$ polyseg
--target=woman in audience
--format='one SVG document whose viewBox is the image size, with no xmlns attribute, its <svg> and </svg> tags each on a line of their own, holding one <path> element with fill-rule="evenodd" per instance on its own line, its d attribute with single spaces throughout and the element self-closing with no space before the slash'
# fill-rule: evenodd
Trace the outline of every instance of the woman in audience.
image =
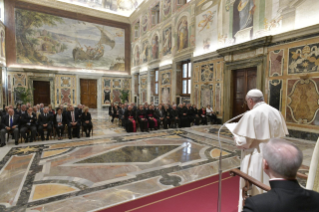
<svg viewBox="0 0 319 212">
<path fill-rule="evenodd" d="M 21 105 L 19 102 L 16 106 L 16 109 L 14 111 L 15 114 L 20 114 L 21 110 Z"/>
<path fill-rule="evenodd" d="M 64 139 L 63 138 L 64 128 L 64 126 L 66 122 L 65 118 L 62 114 L 62 109 L 60 108 L 57 109 L 57 114 L 55 116 L 54 121 L 54 125 L 58 136 L 58 140 Z M 35 108 L 34 110 L 36 110 Z"/>
<path fill-rule="evenodd" d="M 52 109 L 52 105 L 50 104 L 48 105 L 49 109 L 49 114 L 53 115 L 54 116 L 55 115 L 55 111 Z"/>
<path fill-rule="evenodd" d="M 206 110 L 206 108 L 205 107 L 201 107 L 203 108 L 199 111 L 200 121 L 201 119 L 201 124 L 206 125 L 207 125 Z"/>
<path fill-rule="evenodd" d="M 85 107 L 83 112 L 81 118 L 83 128 L 83 132 L 84 130 L 86 134 L 86 137 L 90 137 L 90 133 L 92 129 L 92 121 L 91 114 L 87 111 L 89 111 L 89 108 L 87 107 Z"/>
<path fill-rule="evenodd" d="M 147 132 L 149 131 L 148 126 L 149 126 L 148 119 L 146 115 L 146 113 L 143 108 L 143 105 L 140 105 L 137 111 L 137 117 L 140 127 L 140 128 L 142 132 L 147 131 Z"/>
<path fill-rule="evenodd" d="M 151 105 L 147 111 L 147 115 L 149 123 L 149 128 L 154 128 L 152 129 L 157 130 L 158 126 L 157 120 L 156 120 L 154 112 L 154 107 Z"/>
</svg>

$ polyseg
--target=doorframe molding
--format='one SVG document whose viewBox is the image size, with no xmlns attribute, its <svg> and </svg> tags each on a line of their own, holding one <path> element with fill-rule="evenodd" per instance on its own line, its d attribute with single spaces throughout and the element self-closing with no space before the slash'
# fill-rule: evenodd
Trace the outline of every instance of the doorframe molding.
<svg viewBox="0 0 319 212">
<path fill-rule="evenodd" d="M 81 79 L 93 80 L 97 80 L 97 109 L 102 109 L 102 90 L 101 92 L 102 84 L 102 77 L 100 76 L 89 76 L 85 75 L 81 76 L 77 75 L 76 77 L 77 85 L 77 96 L 78 96 L 77 100 L 77 104 L 81 104 L 81 87 L 80 83 Z"/>
<path fill-rule="evenodd" d="M 50 83 L 50 103 L 52 106 L 52 108 L 55 108 L 55 97 L 54 99 L 55 91 L 55 77 L 47 77 L 31 76 L 27 76 L 28 86 L 31 90 L 32 88 L 31 101 L 31 105 L 33 105 L 34 101 L 33 88 L 34 90 L 33 83 L 35 81 L 51 82 Z"/>
<path fill-rule="evenodd" d="M 225 63 L 224 68 L 224 73 L 223 94 L 223 100 L 224 106 L 223 111 L 223 122 L 225 122 L 230 119 L 232 118 L 233 106 L 234 102 L 233 101 L 233 88 L 234 84 L 233 79 L 233 71 L 242 69 L 258 67 L 257 68 L 256 83 L 257 89 L 264 90 L 264 86 L 265 72 L 265 68 L 267 56 L 261 56 L 249 59 L 239 61 L 229 62 Z"/>
</svg>

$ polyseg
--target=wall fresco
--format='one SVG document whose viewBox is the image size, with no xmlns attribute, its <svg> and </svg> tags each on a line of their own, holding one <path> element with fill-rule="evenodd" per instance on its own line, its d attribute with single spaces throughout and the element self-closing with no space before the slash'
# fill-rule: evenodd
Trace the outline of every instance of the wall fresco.
<svg viewBox="0 0 319 212">
<path fill-rule="evenodd" d="M 17 63 L 22 64 L 41 66 L 49 66 L 75 68 L 122 71 L 125 71 L 125 31 L 124 29 L 101 25 L 51 15 L 22 9 L 15 9 L 16 27 L 16 49 Z"/>
</svg>

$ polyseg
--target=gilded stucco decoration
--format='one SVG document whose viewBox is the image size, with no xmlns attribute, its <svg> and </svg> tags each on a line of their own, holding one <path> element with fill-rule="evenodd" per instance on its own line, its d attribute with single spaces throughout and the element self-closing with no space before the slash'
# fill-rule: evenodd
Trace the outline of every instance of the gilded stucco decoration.
<svg viewBox="0 0 319 212">
<path fill-rule="evenodd" d="M 140 77 L 140 89 L 141 95 L 140 100 L 142 103 L 147 101 L 147 80 L 148 82 L 147 77 L 147 75 L 143 75 L 141 76 Z"/>
<path fill-rule="evenodd" d="M 284 61 L 284 51 L 282 50 L 277 50 L 279 51 L 274 51 L 270 52 L 269 59 L 270 66 L 269 67 L 269 77 L 278 76 L 282 76 Z"/>
<path fill-rule="evenodd" d="M 121 102 L 120 95 L 120 91 L 122 90 L 126 90 L 130 91 L 129 93 L 128 102 L 131 98 L 131 93 L 132 95 L 131 88 L 131 79 L 121 78 L 115 78 L 103 77 L 102 80 L 102 104 L 103 106 L 107 106 L 111 104 L 112 103 L 117 103 Z"/>
<path fill-rule="evenodd" d="M 218 59 L 206 60 L 202 62 L 195 63 L 192 75 L 192 96 L 191 94 L 192 103 L 194 104 L 199 108 L 208 106 L 208 104 L 212 106 L 215 111 L 218 112 L 220 118 L 222 115 L 222 111 L 223 107 L 222 103 L 223 73 L 223 58 Z"/>
<path fill-rule="evenodd" d="M 76 80 L 76 76 L 74 75 L 56 75 L 55 78 L 55 104 L 58 105 L 62 104 L 63 105 L 70 104 L 75 105 L 76 103 L 76 89 L 77 85 Z"/>
<path fill-rule="evenodd" d="M 288 96 L 288 103 L 287 107 L 289 108 L 288 113 L 290 109 L 291 116 L 294 122 L 302 124 L 308 124 L 312 123 L 315 119 L 319 108 L 319 100 L 318 81 L 314 81 L 313 79 L 302 79 L 295 81 L 291 91 Z"/>
<path fill-rule="evenodd" d="M 289 74 L 310 73 L 315 72 L 319 72 L 319 51 L 318 44 L 313 44 L 311 45 L 307 45 L 302 47 L 290 48 L 289 51 L 289 67 L 288 72 Z"/>
<path fill-rule="evenodd" d="M 160 81 L 159 96 L 159 101 L 164 104 L 171 103 L 171 95 L 172 89 L 171 80 L 172 70 L 166 70 L 158 72 L 160 76 L 159 83 Z"/>
</svg>

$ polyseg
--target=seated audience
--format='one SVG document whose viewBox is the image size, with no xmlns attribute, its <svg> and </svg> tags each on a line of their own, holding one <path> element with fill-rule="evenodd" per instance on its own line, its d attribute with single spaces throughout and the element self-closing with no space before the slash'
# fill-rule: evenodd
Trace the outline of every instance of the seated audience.
<svg viewBox="0 0 319 212">
<path fill-rule="evenodd" d="M 90 137 L 90 133 L 92 129 L 92 120 L 91 115 L 88 111 L 90 110 L 88 109 L 90 108 L 86 107 L 85 106 L 84 111 L 81 116 L 82 122 L 83 130 L 86 134 L 86 137 Z"/>
<path fill-rule="evenodd" d="M 115 118 L 119 118 L 119 111 L 120 109 L 118 105 L 115 105 L 113 109 L 113 113 L 111 122 L 113 123 L 113 122 Z"/>
<path fill-rule="evenodd" d="M 194 123 L 194 125 L 199 125 L 200 119 L 198 112 L 199 114 L 199 112 L 196 105 L 194 104 L 192 108 L 193 114 L 193 118 L 192 116 Z"/>
<path fill-rule="evenodd" d="M 53 117 L 55 115 L 55 111 L 52 109 L 52 105 L 50 103 L 48 106 L 49 110 L 49 115 L 50 113 Z"/>
<path fill-rule="evenodd" d="M 131 106 L 128 106 L 128 108 L 125 112 L 124 118 L 125 120 L 125 128 L 127 132 L 136 132 L 136 118 Z"/>
<path fill-rule="evenodd" d="M 146 112 L 148 119 L 149 124 L 149 128 L 152 129 L 157 130 L 158 128 L 158 124 L 157 120 L 155 116 L 154 108 L 151 104 L 151 106 L 149 106 L 149 108 Z"/>
<path fill-rule="evenodd" d="M 18 145 L 19 137 L 19 121 L 20 123 L 19 115 L 15 115 L 14 112 L 13 108 L 10 107 L 8 110 L 8 115 L 4 116 L 2 120 L 1 139 L 1 147 L 5 146 L 6 144 L 6 140 L 5 135 L 11 131 L 13 133 L 15 141 L 15 145 Z"/>
<path fill-rule="evenodd" d="M 69 108 L 69 110 L 66 116 L 67 123 L 68 127 L 68 133 L 69 139 L 72 139 L 72 135 L 73 135 L 78 138 L 80 138 L 80 127 L 79 116 L 75 110 L 74 109 L 73 105 L 70 105 Z M 73 128 L 73 132 L 72 130 Z"/>
<path fill-rule="evenodd" d="M 203 106 L 201 110 L 199 110 L 199 114 L 201 122 L 202 123 L 200 124 L 207 125 L 207 116 L 206 118 L 207 115 L 205 107 L 204 108 Z"/>
<path fill-rule="evenodd" d="M 301 187 L 296 179 L 297 172 L 302 164 L 303 159 L 303 155 L 300 149 L 293 144 L 288 142 L 283 139 L 273 139 L 264 145 L 263 150 L 263 168 L 265 173 L 269 176 L 271 189 L 269 192 L 251 197 L 246 199 L 244 209 L 243 207 L 243 212 L 312 212 L 319 211 L 319 193 Z"/>
<path fill-rule="evenodd" d="M 14 113 L 17 115 L 20 114 L 21 110 L 21 105 L 19 102 L 16 106 L 16 109 L 14 109 Z"/>
<path fill-rule="evenodd" d="M 122 124 L 123 127 L 124 125 L 124 121 L 125 123 L 124 116 L 125 111 L 124 104 L 120 104 L 119 110 L 118 114 L 119 112 L 119 120 L 121 120 Z"/>
<path fill-rule="evenodd" d="M 164 129 L 168 129 L 166 128 L 170 127 L 171 123 L 171 112 L 170 112 L 171 110 L 168 105 L 165 105 L 163 111 L 165 115 L 166 123 L 164 127 Z"/>
<path fill-rule="evenodd" d="M 33 112 L 33 108 L 31 107 L 29 107 L 27 113 L 21 114 L 20 119 L 21 129 L 20 127 L 20 132 L 26 143 L 29 141 L 27 133 L 28 130 L 31 131 L 31 135 L 30 142 L 33 142 L 33 140 L 37 134 L 37 130 L 36 121 L 37 121 L 35 112 L 34 114 Z"/>
<path fill-rule="evenodd" d="M 58 136 L 58 140 L 62 140 L 63 138 L 63 136 L 66 120 L 65 116 L 63 116 L 62 110 L 60 106 L 57 110 L 57 113 L 54 118 L 54 124 L 56 132 Z"/>
<path fill-rule="evenodd" d="M 53 120 L 53 116 L 50 114 L 49 113 L 49 109 L 50 108 L 46 107 L 43 109 L 43 113 L 39 115 L 38 124 L 38 131 L 41 136 L 41 140 L 44 141 L 44 129 L 48 130 L 47 131 L 47 135 L 46 140 L 49 140 L 49 137 L 51 133 L 53 128 L 52 124 Z"/>
<path fill-rule="evenodd" d="M 182 128 L 186 127 L 190 127 L 190 122 L 188 116 L 188 110 L 185 103 L 183 104 L 184 105 L 180 104 L 179 112 L 180 126 L 178 127 Z"/>
<path fill-rule="evenodd" d="M 167 129 L 166 116 L 166 115 L 163 110 L 161 103 L 158 107 L 158 108 L 155 112 L 155 118 L 157 119 L 158 127 L 159 129 L 160 127 L 160 125 L 162 122 L 164 129 Z"/>
<path fill-rule="evenodd" d="M 111 103 L 109 109 L 109 117 L 112 117 L 113 118 L 114 110 L 114 103 Z M 113 123 L 113 119 L 112 120 L 111 122 Z"/>
<path fill-rule="evenodd" d="M 179 113 L 176 107 L 176 105 L 173 105 L 173 107 L 171 111 L 171 125 L 174 124 L 175 128 L 177 128 L 177 124 L 179 128 L 180 126 L 180 124 Z"/>
<path fill-rule="evenodd" d="M 143 105 L 140 105 L 138 110 L 137 111 L 137 116 L 138 122 L 140 126 L 140 128 L 142 132 L 146 131 L 148 132 L 149 130 L 148 125 L 149 127 L 148 119 L 146 115 L 146 112 L 144 110 Z"/>
<path fill-rule="evenodd" d="M 207 117 L 208 117 L 211 123 L 211 124 L 215 124 L 217 122 L 217 118 L 215 113 L 209 104 L 208 106 L 207 104 L 206 111 Z"/>
</svg>

